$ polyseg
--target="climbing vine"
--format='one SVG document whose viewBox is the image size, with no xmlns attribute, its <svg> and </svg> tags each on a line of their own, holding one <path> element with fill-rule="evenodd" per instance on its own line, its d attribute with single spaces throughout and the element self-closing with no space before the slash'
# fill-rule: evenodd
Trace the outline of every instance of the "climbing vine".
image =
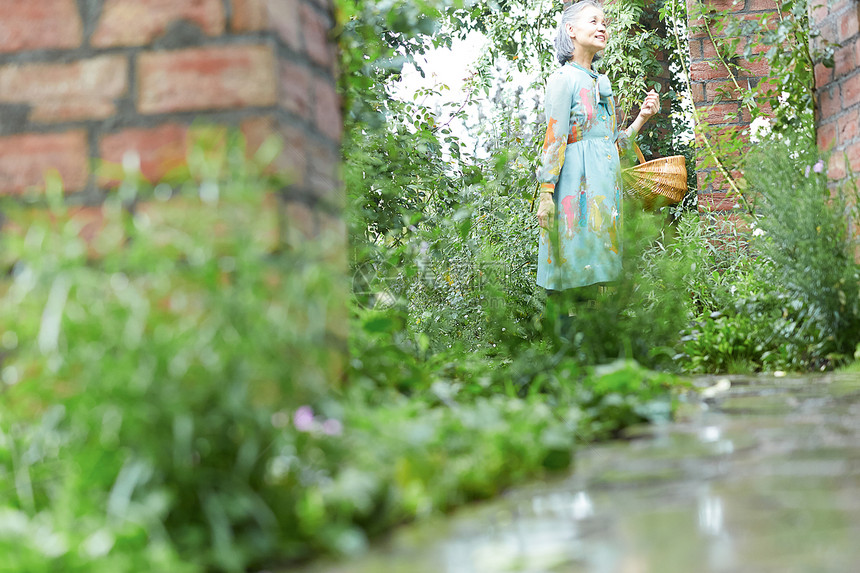
<svg viewBox="0 0 860 573">
<path fill-rule="evenodd" d="M 726 74 L 730 86 L 718 89 L 716 102 L 723 100 L 739 101 L 755 126 L 764 127 L 756 133 L 739 134 L 737 129 L 709 128 L 694 109 L 701 167 L 717 167 L 717 172 L 731 190 L 739 194 L 745 185 L 740 176 L 740 161 L 749 142 L 747 136 L 751 135 L 754 141 L 770 136 L 783 140 L 790 146 L 807 147 L 815 143 L 815 89 L 814 66 L 817 62 L 832 68 L 835 45 L 822 40 L 819 31 L 809 27 L 809 0 L 774 0 L 773 11 L 741 19 L 730 9 L 715 11 L 710 3 L 698 0 L 690 4 L 691 33 L 702 33 L 714 47 L 716 56 L 710 64 Z M 764 79 L 756 84 L 742 77 L 742 73 L 751 66 L 766 64 L 769 71 Z"/>
</svg>

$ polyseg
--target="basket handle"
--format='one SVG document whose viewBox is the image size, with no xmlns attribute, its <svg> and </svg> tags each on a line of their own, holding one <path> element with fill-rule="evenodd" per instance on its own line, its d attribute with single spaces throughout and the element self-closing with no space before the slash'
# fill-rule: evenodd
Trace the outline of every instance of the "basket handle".
<svg viewBox="0 0 860 573">
<path fill-rule="evenodd" d="M 644 164 L 646 162 L 644 156 L 641 151 L 638 145 L 634 142 L 633 147 L 640 164 Z"/>
</svg>

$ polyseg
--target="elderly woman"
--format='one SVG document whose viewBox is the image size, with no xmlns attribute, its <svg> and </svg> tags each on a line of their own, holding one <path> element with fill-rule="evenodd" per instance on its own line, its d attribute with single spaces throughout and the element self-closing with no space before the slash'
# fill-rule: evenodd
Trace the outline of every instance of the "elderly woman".
<svg viewBox="0 0 860 573">
<path fill-rule="evenodd" d="M 653 91 L 647 94 L 638 116 L 629 128 L 619 131 L 612 90 L 607 76 L 595 72 L 592 67 L 596 55 L 606 47 L 608 36 L 602 8 L 598 0 L 582 0 L 565 7 L 555 43 L 558 61 L 563 65 L 548 78 L 545 101 L 547 128 L 538 175 L 541 186 L 537 214 L 541 228 L 537 281 L 551 296 L 564 291 L 573 300 L 596 290 L 596 286 L 617 281 L 621 272 L 621 250 L 619 233 L 621 222 L 621 195 L 620 164 L 616 142 L 624 149 L 659 107 L 658 95 Z"/>
</svg>

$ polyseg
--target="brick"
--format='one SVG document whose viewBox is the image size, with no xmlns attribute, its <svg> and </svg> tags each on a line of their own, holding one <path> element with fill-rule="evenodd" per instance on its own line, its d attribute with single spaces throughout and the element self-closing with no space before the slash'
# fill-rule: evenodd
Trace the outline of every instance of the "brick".
<svg viewBox="0 0 860 573">
<path fill-rule="evenodd" d="M 747 0 L 746 5 L 746 12 L 775 12 L 779 3 L 777 0 Z"/>
<path fill-rule="evenodd" d="M 280 137 L 284 143 L 284 148 L 278 157 L 273 160 L 272 164 L 266 167 L 269 173 L 288 173 L 294 178 L 292 182 L 296 183 L 299 176 L 304 180 L 304 171 L 306 167 L 306 154 L 304 150 L 297 149 L 297 145 L 305 145 L 305 138 L 294 139 L 291 148 L 287 147 L 288 138 L 279 129 L 277 121 L 271 116 L 248 118 L 241 123 L 240 128 L 246 140 L 246 148 L 249 156 L 253 156 L 265 140 L 272 136 Z M 301 174 L 296 173 L 296 164 L 300 165 Z"/>
<path fill-rule="evenodd" d="M 832 153 L 829 161 L 828 170 L 828 177 L 835 180 L 841 180 L 846 176 L 845 165 L 845 153 Z"/>
<path fill-rule="evenodd" d="M 699 194 L 698 199 L 698 207 L 699 211 L 728 211 L 738 208 L 739 203 L 736 196 L 732 193 L 721 191 Z M 717 182 L 714 187 L 718 187 Z"/>
<path fill-rule="evenodd" d="M 838 118 L 837 123 L 839 126 L 839 136 L 838 140 L 840 147 L 855 140 L 860 136 L 860 110 L 855 109 Z"/>
<path fill-rule="evenodd" d="M 860 26 L 858 10 L 848 10 L 842 17 L 839 24 L 839 41 L 843 43 L 854 36 L 860 33 Z"/>
<path fill-rule="evenodd" d="M 707 0 L 706 4 L 709 11 L 725 11 L 736 12 L 744 10 L 744 0 Z"/>
<path fill-rule="evenodd" d="M 770 13 L 760 13 L 738 14 L 737 17 L 748 22 L 754 22 L 758 25 L 770 30 L 770 31 L 774 31 L 778 28 L 780 21 L 775 11 Z"/>
<path fill-rule="evenodd" d="M 826 118 L 831 117 L 840 111 L 841 106 L 838 88 L 833 88 L 821 90 L 818 94 L 819 109 L 822 117 Z"/>
<path fill-rule="evenodd" d="M 702 40 L 695 39 L 689 41 L 689 47 L 691 60 L 695 61 L 703 59 L 703 53 Z"/>
<path fill-rule="evenodd" d="M 330 20 L 306 4 L 301 4 L 300 10 L 303 35 L 308 56 L 315 63 L 324 68 L 331 68 L 335 62 L 335 54 L 328 37 L 332 24 Z"/>
<path fill-rule="evenodd" d="M 819 63 L 814 66 L 815 83 L 817 87 L 822 87 L 829 83 L 833 78 L 833 69 L 824 66 L 823 64 Z"/>
<path fill-rule="evenodd" d="M 837 140 L 837 127 L 835 123 L 827 123 L 818 127 L 817 132 L 817 142 L 819 149 L 826 151 L 832 148 L 835 144 Z"/>
<path fill-rule="evenodd" d="M 710 194 L 718 191 L 722 192 L 730 188 L 724 176 L 715 168 L 708 168 L 708 169 L 697 171 L 697 181 L 699 190 L 702 191 L 699 195 Z M 743 178 L 743 174 L 736 170 L 731 170 L 730 174 L 735 181 L 739 180 Z M 712 189 L 706 193 L 702 190 L 707 189 Z"/>
<path fill-rule="evenodd" d="M 129 46 L 146 45 L 156 38 L 164 34 L 172 23 L 183 20 L 196 24 L 208 36 L 219 36 L 225 31 L 225 16 L 222 0 L 106 0 L 96 29 L 91 41 L 95 47 Z"/>
<path fill-rule="evenodd" d="M 708 62 L 692 62 L 690 70 L 691 80 L 696 81 L 720 79 L 724 79 L 727 78 L 727 71 L 720 65 L 712 65 Z"/>
<path fill-rule="evenodd" d="M 761 117 L 768 119 L 773 119 L 775 113 L 770 101 L 762 98 L 758 98 L 755 100 L 756 110 L 756 116 Z M 778 104 L 778 107 L 780 107 L 784 104 Z M 749 122 L 752 122 L 752 118 L 750 118 Z M 747 116 L 746 112 L 743 116 Z"/>
<path fill-rule="evenodd" d="M 838 79 L 845 76 L 855 70 L 854 45 L 848 45 L 840 48 L 834 53 L 834 77 Z"/>
<path fill-rule="evenodd" d="M 860 63 L 860 36 L 859 36 L 854 40 L 855 54 L 855 60 L 859 65 Z"/>
<path fill-rule="evenodd" d="M 280 61 L 280 82 L 281 88 L 280 103 L 283 108 L 303 118 L 310 116 L 312 76 L 310 70 L 304 66 L 285 60 Z"/>
<path fill-rule="evenodd" d="M 718 98 L 723 101 L 730 100 L 736 100 L 740 99 L 740 95 L 732 81 L 727 80 L 725 81 L 719 81 L 709 82 L 705 84 L 706 94 L 706 98 L 710 101 L 714 101 Z"/>
<path fill-rule="evenodd" d="M 858 70 L 851 77 L 844 80 L 841 87 L 842 101 L 845 108 L 850 107 L 860 102 L 860 70 Z M 822 113 L 826 113 L 825 112 L 822 108 Z"/>
<path fill-rule="evenodd" d="M 823 49 L 825 46 L 833 44 L 837 42 L 837 26 L 835 21 L 828 21 L 819 24 L 817 28 L 818 36 L 812 39 L 811 43 L 813 48 L 817 50 Z"/>
<path fill-rule="evenodd" d="M 270 106 L 277 103 L 276 67 L 274 55 L 270 47 L 262 46 L 232 46 L 227 46 L 147 53 L 140 56 L 138 67 L 139 109 L 141 113 L 150 114 L 257 106 Z"/>
<path fill-rule="evenodd" d="M 134 150 L 140 156 L 141 174 L 151 182 L 157 182 L 172 170 L 184 164 L 187 152 L 188 130 L 186 126 L 172 123 L 152 128 L 139 128 L 129 129 L 106 135 L 100 140 L 100 155 L 106 161 L 120 165 L 126 153 Z M 101 179 L 100 184 L 110 186 L 117 182 L 109 179 Z"/>
<path fill-rule="evenodd" d="M 16 135 L 0 138 L 0 194 L 18 194 L 33 188 L 43 188 L 45 172 L 54 169 L 58 171 L 63 180 L 65 190 L 70 192 L 79 191 L 86 187 L 89 175 L 87 134 L 82 129 L 61 133 Z"/>
<path fill-rule="evenodd" d="M 779 85 L 775 83 L 771 83 L 768 79 L 761 79 L 757 84 L 755 90 L 759 97 L 770 97 L 780 93 L 781 89 Z"/>
<path fill-rule="evenodd" d="M 755 55 L 762 54 L 768 51 L 770 47 L 767 43 L 763 43 L 761 44 L 753 44 L 751 47 L 751 53 Z M 745 49 L 747 44 L 747 39 L 743 38 L 740 44 L 741 47 L 739 51 Z"/>
<path fill-rule="evenodd" d="M 32 105 L 30 120 L 38 122 L 48 122 L 106 118 L 116 113 L 115 99 L 126 94 L 128 89 L 128 62 L 125 56 L 103 56 L 67 64 L 41 64 L 11 65 L 0 67 L 0 103 L 23 103 Z"/>
<path fill-rule="evenodd" d="M 320 132 L 328 137 L 332 140 L 339 143 L 341 139 L 342 125 L 341 108 L 340 99 L 335 90 L 334 83 L 323 79 L 316 79 L 314 82 L 315 117 L 316 125 Z"/>
<path fill-rule="evenodd" d="M 718 55 L 717 50 L 714 44 L 709 37 L 702 40 L 702 55 L 703 59 L 708 61 L 712 61 L 719 66 L 719 69 L 725 70 L 724 66 L 718 61 Z"/>
<path fill-rule="evenodd" d="M 828 0 L 812 0 L 810 3 L 810 11 L 812 22 L 819 23 L 827 17 L 830 12 L 827 4 Z"/>
<path fill-rule="evenodd" d="M 716 125 L 724 123 L 737 123 L 740 116 L 739 111 L 739 105 L 736 103 L 725 103 L 721 104 L 707 105 L 700 108 L 699 109 L 705 122 L 712 125 Z"/>
<path fill-rule="evenodd" d="M 747 0 L 745 10 L 751 12 L 776 11 L 778 4 L 777 0 Z"/>
<path fill-rule="evenodd" d="M 750 127 L 747 125 L 732 125 L 721 127 L 716 130 L 717 135 L 721 137 L 730 137 L 735 140 L 741 140 L 748 143 L 750 136 Z"/>
<path fill-rule="evenodd" d="M 308 142 L 309 164 L 309 183 L 315 195 L 326 202 L 331 207 L 343 208 L 343 192 L 339 174 L 340 156 L 332 151 L 332 147 L 318 145 L 314 143 Z"/>
<path fill-rule="evenodd" d="M 845 151 L 851 170 L 854 174 L 860 173 L 860 142 L 855 142 L 847 147 Z"/>
<path fill-rule="evenodd" d="M 232 0 L 231 30 L 235 32 L 244 32 L 259 31 L 267 29 L 269 16 L 268 15 L 267 0 Z"/>
<path fill-rule="evenodd" d="M 83 41 L 83 26 L 76 0 L 0 0 L 0 52 L 4 53 L 43 49 L 69 49 L 79 47 Z"/>
<path fill-rule="evenodd" d="M 691 84 L 692 94 L 692 98 L 695 103 L 701 103 L 706 101 L 705 97 L 705 93 L 704 84 L 700 82 L 695 82 Z"/>
<path fill-rule="evenodd" d="M 291 125 L 281 126 L 280 133 L 284 139 L 284 170 L 291 178 L 291 184 L 300 187 L 304 187 L 308 181 L 307 173 L 309 164 L 307 147 L 308 145 L 306 134 L 301 130 Z"/>
<path fill-rule="evenodd" d="M 688 19 L 689 33 L 689 39 L 698 39 L 707 38 L 708 36 L 706 29 L 703 26 L 704 20 L 700 18 L 694 19 Z"/>
<path fill-rule="evenodd" d="M 742 59 L 737 62 L 740 68 L 739 76 L 744 77 L 765 77 L 769 75 L 770 71 L 769 66 L 766 60 L 763 60 L 752 62 Z"/>
<path fill-rule="evenodd" d="M 770 102 L 765 101 L 757 100 L 758 109 L 759 109 L 761 113 L 766 115 L 769 117 L 773 117 L 773 110 Z"/>
<path fill-rule="evenodd" d="M 850 2 L 853 2 L 853 0 L 833 0 L 830 9 L 831 14 L 836 14 L 840 17 L 844 16 L 843 12 L 848 8 Z"/>
<path fill-rule="evenodd" d="M 276 31 L 279 37 L 287 47 L 299 53 L 304 52 L 304 43 L 302 37 L 302 23 L 296 16 L 299 12 L 299 0 L 270 0 L 268 3 L 268 9 L 271 27 Z"/>
<path fill-rule="evenodd" d="M 275 119 L 271 116 L 263 116 L 249 118 L 241 122 L 240 129 L 245 139 L 246 152 L 251 157 L 268 137 L 276 134 L 276 124 Z"/>
</svg>

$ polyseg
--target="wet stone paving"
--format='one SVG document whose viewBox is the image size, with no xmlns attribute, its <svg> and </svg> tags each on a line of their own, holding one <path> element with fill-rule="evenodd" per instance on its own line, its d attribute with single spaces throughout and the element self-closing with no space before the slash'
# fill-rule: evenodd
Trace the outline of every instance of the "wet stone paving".
<svg viewBox="0 0 860 573">
<path fill-rule="evenodd" d="M 696 379 L 697 391 L 684 396 L 675 423 L 638 428 L 627 439 L 579 449 L 575 467 L 568 477 L 516 489 L 495 500 L 462 509 L 452 515 L 400 528 L 364 558 L 333 564 L 317 563 L 305 573 L 658 573 L 730 572 L 735 573 L 860 572 L 860 373 L 796 377 L 720 377 Z"/>
</svg>

